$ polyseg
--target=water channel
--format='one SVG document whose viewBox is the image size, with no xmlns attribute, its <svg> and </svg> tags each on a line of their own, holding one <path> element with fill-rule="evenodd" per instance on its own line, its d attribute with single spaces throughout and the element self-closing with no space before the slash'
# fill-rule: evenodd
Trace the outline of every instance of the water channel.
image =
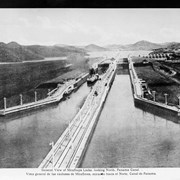
<svg viewBox="0 0 180 180">
<path fill-rule="evenodd" d="M 136 107 L 134 105 L 129 75 L 123 73 L 116 76 L 113 84 L 108 96 L 101 114 L 96 128 L 84 157 L 81 167 L 86 168 L 126 167 L 180 167 L 180 155 L 179 151 L 180 147 L 180 125 L 171 121 L 171 118 L 161 117 L 151 109 L 151 113 Z M 41 162 L 51 148 L 49 143 L 54 141 L 55 143 L 67 126 L 69 121 L 74 117 L 78 109 L 82 104 L 90 90 L 85 83 L 80 87 L 78 91 L 72 94 L 69 99 L 56 105 L 50 106 L 26 113 L 14 116 L 2 117 L 0 119 L 0 168 L 36 168 Z"/>
<path fill-rule="evenodd" d="M 179 151 L 180 147 L 180 125 L 168 120 L 144 111 L 135 107 L 134 105 L 129 75 L 117 75 L 111 89 L 101 114 L 96 128 L 90 143 L 83 161 L 81 167 L 86 168 L 96 168 L 119 167 L 180 167 L 180 155 Z"/>
<path fill-rule="evenodd" d="M 50 150 L 51 146 L 48 144 L 54 141 L 55 143 L 68 125 L 69 121 L 73 119 L 89 92 L 90 91 L 85 82 L 75 93 L 71 94 L 70 98 L 55 105 L 51 105 L 47 107 L 39 109 L 38 110 L 24 113 L 24 118 L 22 114 L 15 117 L 12 114 L 12 117 L 1 117 L 0 120 L 0 168 L 34 168 L 38 167 L 41 162 Z"/>
</svg>

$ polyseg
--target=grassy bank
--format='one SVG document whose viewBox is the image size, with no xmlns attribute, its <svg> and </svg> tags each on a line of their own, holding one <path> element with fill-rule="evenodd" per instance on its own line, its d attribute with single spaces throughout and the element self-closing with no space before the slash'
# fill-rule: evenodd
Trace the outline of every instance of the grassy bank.
<svg viewBox="0 0 180 180">
<path fill-rule="evenodd" d="M 3 97 L 7 97 L 7 107 L 11 107 L 20 104 L 20 98 L 19 94 L 23 94 L 23 103 L 29 103 L 34 101 L 34 95 L 35 87 L 44 82 L 49 81 L 55 81 L 55 82 L 67 80 L 75 78 L 81 74 L 89 71 L 90 64 L 94 63 L 98 58 L 92 58 L 92 59 L 82 57 L 84 56 L 72 56 L 66 61 L 51 61 L 31 63 L 6 64 L 0 65 L 0 108 L 1 110 L 3 107 Z M 47 97 L 48 88 L 41 88 L 36 90 L 37 92 L 37 96 L 39 100 Z M 70 63 L 73 65 L 71 67 L 67 68 L 64 66 L 68 63 Z"/>
<path fill-rule="evenodd" d="M 156 101 L 164 103 L 165 102 L 165 98 L 164 94 L 167 93 L 168 95 L 168 101 L 169 105 L 178 105 L 178 97 L 180 94 L 180 85 L 179 85 L 171 80 L 161 75 L 157 72 L 153 70 L 152 66 L 145 66 L 143 67 L 135 67 L 135 69 L 137 73 L 138 77 L 146 81 L 150 90 L 156 91 Z"/>
<path fill-rule="evenodd" d="M 0 65 L 0 108 L 4 107 L 3 106 L 3 97 L 7 97 L 7 106 L 9 107 L 20 104 L 19 103 L 19 93 L 23 94 L 24 98 L 23 99 L 25 103 L 34 101 L 34 91 L 36 86 L 42 82 L 53 78 L 59 76 L 68 71 L 69 68 L 65 68 L 66 62 L 64 61 L 47 61 L 45 62 L 28 63 L 6 64 Z M 38 92 L 39 99 L 47 95 L 47 90 L 39 89 Z"/>
<path fill-rule="evenodd" d="M 65 61 L 52 61 L 54 62 L 47 61 L 47 62 L 27 63 L 10 64 L 0 65 L 0 99 L 4 96 L 9 97 L 23 92 L 33 88 L 37 86 L 40 83 L 44 81 L 49 80 L 62 74 L 66 71 L 67 71 L 67 68 L 64 68 L 64 67 L 66 63 Z"/>
</svg>

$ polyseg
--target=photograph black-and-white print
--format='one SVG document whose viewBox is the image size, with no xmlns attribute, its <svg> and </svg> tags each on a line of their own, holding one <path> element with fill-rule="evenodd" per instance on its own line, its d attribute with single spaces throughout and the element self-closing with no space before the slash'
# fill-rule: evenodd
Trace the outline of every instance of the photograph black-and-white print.
<svg viewBox="0 0 180 180">
<path fill-rule="evenodd" d="M 49 169 L 79 169 L 104 168 L 124 168 L 124 174 L 127 168 L 134 168 L 136 174 L 136 168 L 180 168 L 180 26 L 179 21 L 180 9 L 0 9 L 0 168 L 19 168 L 32 168 L 44 170 Z M 76 170 L 77 174 L 83 171 Z"/>
</svg>

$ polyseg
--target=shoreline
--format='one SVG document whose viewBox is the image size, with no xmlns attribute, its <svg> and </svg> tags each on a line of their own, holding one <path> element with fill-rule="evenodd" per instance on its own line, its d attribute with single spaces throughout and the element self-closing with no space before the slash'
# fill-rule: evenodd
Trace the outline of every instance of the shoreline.
<svg viewBox="0 0 180 180">
<path fill-rule="evenodd" d="M 67 57 L 46 57 L 46 58 L 38 60 L 30 60 L 18 62 L 0 62 L 0 65 L 11 64 L 15 64 L 30 63 L 43 62 L 52 61 L 67 60 Z"/>
</svg>

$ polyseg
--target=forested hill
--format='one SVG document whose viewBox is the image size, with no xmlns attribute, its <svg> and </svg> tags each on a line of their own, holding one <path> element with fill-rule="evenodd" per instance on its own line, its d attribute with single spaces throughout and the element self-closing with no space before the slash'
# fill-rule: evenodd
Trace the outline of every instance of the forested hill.
<svg viewBox="0 0 180 180">
<path fill-rule="evenodd" d="M 61 57 L 70 55 L 75 53 L 78 54 L 86 54 L 86 51 L 79 48 L 74 47 L 74 48 L 65 47 L 53 46 L 32 45 L 27 46 L 21 45 L 15 42 L 11 42 L 7 44 L 6 44 L 2 42 L 0 44 L 0 62 L 19 62 L 29 60 L 36 60 L 43 59 L 46 57 Z"/>
</svg>

